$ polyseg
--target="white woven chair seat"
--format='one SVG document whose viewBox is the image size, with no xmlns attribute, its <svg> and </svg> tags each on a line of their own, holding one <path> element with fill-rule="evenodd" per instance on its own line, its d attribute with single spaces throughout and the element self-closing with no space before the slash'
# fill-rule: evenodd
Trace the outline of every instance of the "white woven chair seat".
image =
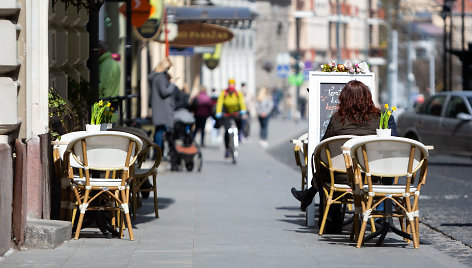
<svg viewBox="0 0 472 268">
<path fill-rule="evenodd" d="M 389 193 L 396 194 L 405 193 L 405 189 L 406 190 L 404 185 L 373 185 L 373 192 L 378 193 Z M 412 186 L 410 188 L 410 193 L 412 196 L 417 189 L 417 188 Z M 366 192 L 370 191 L 369 190 L 368 184 L 363 186 L 363 191 Z"/>
<path fill-rule="evenodd" d="M 90 181 L 90 185 L 94 187 L 116 187 L 121 185 L 121 179 L 114 179 L 96 178 L 91 178 Z M 74 183 L 78 185 L 85 185 L 87 179 L 78 177 L 76 178 L 74 178 Z"/>
<path fill-rule="evenodd" d="M 349 185 L 345 184 L 336 184 L 335 182 L 334 186 L 335 188 L 342 189 L 351 189 L 351 188 Z"/>
</svg>

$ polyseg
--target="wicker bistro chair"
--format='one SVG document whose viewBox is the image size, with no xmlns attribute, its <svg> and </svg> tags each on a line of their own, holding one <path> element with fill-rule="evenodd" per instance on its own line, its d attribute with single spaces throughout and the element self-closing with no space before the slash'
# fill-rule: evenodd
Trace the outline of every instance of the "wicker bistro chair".
<svg viewBox="0 0 472 268">
<path fill-rule="evenodd" d="M 316 168 L 321 183 L 319 183 L 321 187 L 320 191 L 323 191 L 324 201 L 323 215 L 320 219 L 321 223 L 319 231 L 319 235 L 322 235 L 325 229 L 326 222 L 330 207 L 333 204 L 343 204 L 345 207 L 349 204 L 353 204 L 352 190 L 350 184 L 341 184 L 335 182 L 335 175 L 341 173 L 346 174 L 346 168 L 342 152 L 341 147 L 345 142 L 357 136 L 351 135 L 341 135 L 339 136 L 335 136 L 321 141 L 316 147 L 312 158 L 313 162 L 312 166 Z M 329 175 L 329 180 L 327 181 L 320 178 L 324 177 L 319 173 L 323 173 L 321 169 L 325 169 Z M 313 178 L 315 178 L 314 169 L 313 171 Z"/>
<path fill-rule="evenodd" d="M 75 208 L 75 198 L 72 192 L 70 187 L 71 185 L 69 177 L 69 173 L 74 171 L 78 173 L 80 177 L 83 177 L 84 175 L 82 167 L 74 158 L 69 158 L 69 162 L 66 164 L 64 161 L 64 155 L 68 145 L 70 141 L 74 140 L 85 135 L 87 133 L 84 131 L 77 131 L 64 134 L 59 141 L 53 141 L 53 149 L 54 165 L 56 177 L 61 179 L 60 186 L 61 184 L 61 192 L 60 215 L 61 220 L 71 220 L 73 225 L 74 223 L 76 209 Z M 66 169 L 62 168 L 65 167 Z"/>
<path fill-rule="evenodd" d="M 110 210 L 114 212 L 123 211 L 126 219 L 126 224 L 129 232 L 130 240 L 134 240 L 128 205 L 130 183 L 131 179 L 129 170 L 136 160 L 138 154 L 141 150 L 142 146 L 142 142 L 137 136 L 127 133 L 112 131 L 102 131 L 98 132 L 86 132 L 85 134 L 70 141 L 64 153 L 64 159 L 65 169 L 69 171 L 68 174 L 80 213 L 74 238 L 78 240 L 85 213 L 89 209 L 103 209 Z M 96 207 L 88 206 L 91 202 L 99 197 L 107 197 L 113 202 L 108 202 L 106 206 Z M 71 164 L 74 160 L 84 172 L 77 175 L 74 174 Z M 104 173 L 104 177 L 92 177 L 92 170 Z M 120 237 L 123 233 L 123 218 L 120 214 Z M 120 207 L 115 207 L 116 203 Z"/>
<path fill-rule="evenodd" d="M 139 137 L 143 143 L 142 149 L 138 155 L 136 164 L 132 166 L 131 171 L 133 175 L 133 178 L 131 186 L 131 204 L 133 220 L 135 219 L 137 210 L 141 203 L 141 197 L 139 194 L 142 192 L 154 192 L 154 203 L 155 217 L 159 219 L 157 191 L 157 180 L 158 168 L 161 162 L 162 156 L 161 148 L 150 139 L 145 131 L 141 129 L 129 127 L 113 127 L 111 131 L 120 131 L 133 134 Z M 147 157 L 152 149 L 156 150 L 156 155 L 152 166 L 148 168 L 142 167 L 142 164 L 146 161 Z M 146 189 L 141 186 L 148 180 L 149 176 L 152 176 L 152 182 L 151 187 Z"/>
<path fill-rule="evenodd" d="M 426 146 L 421 143 L 411 139 L 406 138 L 394 137 L 378 138 L 377 136 L 366 136 L 353 139 L 347 142 L 343 146 L 344 151 L 349 148 L 355 180 L 358 185 L 361 199 L 362 213 L 362 223 L 356 246 L 360 248 L 363 242 L 366 225 L 369 218 L 390 218 L 395 217 L 407 220 L 407 228 L 411 233 L 412 240 L 415 248 L 419 248 L 419 213 L 418 204 L 421 187 L 425 184 L 428 165 L 428 152 Z M 372 183 L 372 176 L 383 177 L 390 177 L 395 178 L 395 184 L 389 185 L 376 185 Z M 386 212 L 391 209 L 377 210 L 378 206 L 385 201 L 385 207 L 389 206 L 390 200 L 394 207 L 390 214 Z M 364 173 L 366 183 L 364 185 L 361 173 Z"/>
<path fill-rule="evenodd" d="M 303 190 L 308 187 L 308 180 L 307 173 L 308 169 L 307 165 L 308 157 L 308 143 L 306 142 L 308 135 L 309 134 L 305 133 L 297 139 L 294 139 L 290 141 L 294 144 L 294 155 L 297 166 L 300 168 L 301 178 L 301 189 Z"/>
</svg>

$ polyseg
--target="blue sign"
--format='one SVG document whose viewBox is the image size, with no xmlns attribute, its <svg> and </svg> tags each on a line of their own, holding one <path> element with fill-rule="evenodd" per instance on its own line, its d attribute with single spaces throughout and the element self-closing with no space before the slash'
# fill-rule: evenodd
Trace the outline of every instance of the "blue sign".
<svg viewBox="0 0 472 268">
<path fill-rule="evenodd" d="M 174 56 L 193 56 L 194 54 L 194 48 L 192 47 L 179 48 L 175 47 L 170 47 L 169 51 L 169 55 Z"/>
<path fill-rule="evenodd" d="M 288 76 L 290 69 L 288 65 L 278 65 L 276 71 L 278 77 L 284 78 Z"/>
</svg>

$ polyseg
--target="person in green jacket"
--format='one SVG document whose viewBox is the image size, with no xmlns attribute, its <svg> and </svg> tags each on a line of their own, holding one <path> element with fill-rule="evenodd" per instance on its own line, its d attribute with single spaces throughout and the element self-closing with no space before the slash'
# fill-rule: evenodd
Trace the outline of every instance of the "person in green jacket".
<svg viewBox="0 0 472 268">
<path fill-rule="evenodd" d="M 119 95 L 120 84 L 121 80 L 121 76 L 120 65 L 112 58 L 111 54 L 106 45 L 103 41 L 100 41 L 99 72 L 99 99 L 105 99 L 115 97 Z"/>
</svg>

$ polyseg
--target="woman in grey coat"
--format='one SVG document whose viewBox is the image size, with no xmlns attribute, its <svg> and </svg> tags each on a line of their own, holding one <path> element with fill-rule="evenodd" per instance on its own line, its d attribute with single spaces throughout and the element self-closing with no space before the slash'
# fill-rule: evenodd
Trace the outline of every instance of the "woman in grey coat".
<svg viewBox="0 0 472 268">
<path fill-rule="evenodd" d="M 151 95 L 152 121 L 155 128 L 154 142 L 163 149 L 164 133 L 173 126 L 173 120 L 174 102 L 173 93 L 176 88 L 176 86 L 167 71 L 172 67 L 172 63 L 169 58 L 165 58 L 157 65 L 153 72 L 148 75 L 148 79 L 151 90 Z"/>
</svg>

